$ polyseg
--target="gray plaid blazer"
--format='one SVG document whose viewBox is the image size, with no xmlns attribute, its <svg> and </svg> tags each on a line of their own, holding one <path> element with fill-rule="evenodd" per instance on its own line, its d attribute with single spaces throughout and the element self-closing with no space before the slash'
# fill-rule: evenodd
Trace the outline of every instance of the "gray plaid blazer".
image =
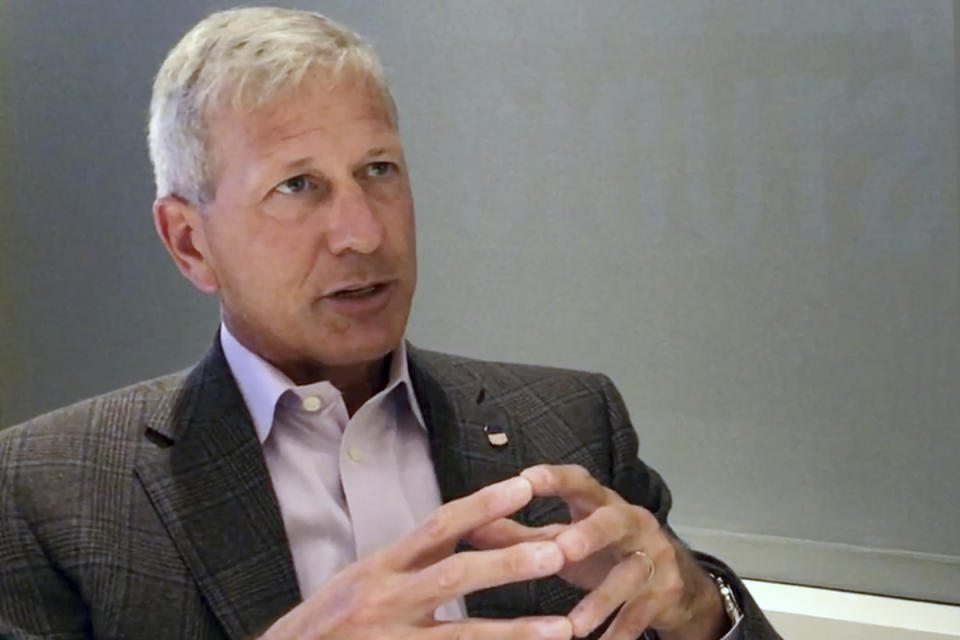
<svg viewBox="0 0 960 640">
<path fill-rule="evenodd" d="M 203 360 L 191 370 L 142 383 L 62 409 L 0 432 L 0 638 L 244 639 L 254 637 L 301 600 L 279 509 L 250 418 L 217 340 Z M 637 459 L 637 440 L 618 392 L 605 376 L 538 367 L 489 363 L 409 348 L 411 378 L 430 432 L 432 456 L 443 499 L 449 501 L 540 462 L 581 464 L 632 502 L 647 507 L 665 525 L 671 497 L 660 476 Z M 583 594 L 555 578 L 483 591 L 465 598 L 471 616 L 498 617 L 567 612 Z M 736 576 L 716 559 L 700 555 L 700 561 L 729 580 L 747 611 L 745 638 L 778 638 Z M 568 514 L 559 500 L 536 500 L 517 516 L 530 525 L 564 520 Z M 495 425 L 507 433 L 509 445 L 494 449 L 484 434 L 485 425 Z"/>
</svg>

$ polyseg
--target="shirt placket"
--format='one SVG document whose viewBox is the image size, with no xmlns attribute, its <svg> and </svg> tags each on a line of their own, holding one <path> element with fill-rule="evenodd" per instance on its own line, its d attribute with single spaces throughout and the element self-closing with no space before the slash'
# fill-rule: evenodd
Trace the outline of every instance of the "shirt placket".
<svg viewBox="0 0 960 640">
<path fill-rule="evenodd" d="M 403 490 L 402 479 L 395 451 L 397 433 L 396 414 L 388 402 L 379 407 L 364 405 L 348 424 L 341 447 L 340 463 L 341 477 L 351 519 L 353 523 L 357 557 L 363 558 L 395 541 L 414 528 L 415 522 Z"/>
</svg>

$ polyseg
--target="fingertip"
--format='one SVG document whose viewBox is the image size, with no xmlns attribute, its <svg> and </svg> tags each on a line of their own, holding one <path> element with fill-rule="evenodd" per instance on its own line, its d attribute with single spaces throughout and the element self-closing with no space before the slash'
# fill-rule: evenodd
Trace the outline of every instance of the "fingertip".
<svg viewBox="0 0 960 640">
<path fill-rule="evenodd" d="M 517 502 L 527 503 L 533 498 L 533 488 L 531 482 L 526 478 L 522 476 L 517 476 L 510 479 L 506 482 L 507 488 L 507 492 L 511 499 Z"/>
<path fill-rule="evenodd" d="M 571 638 L 583 637 L 586 635 L 578 628 L 577 621 L 572 617 L 569 613 L 567 618 L 571 628 Z"/>
<path fill-rule="evenodd" d="M 570 621 L 566 618 L 561 617 L 559 618 L 553 618 L 544 621 L 540 624 L 538 629 L 541 640 L 571 640 L 574 632 Z"/>
<path fill-rule="evenodd" d="M 534 551 L 537 558 L 537 563 L 539 568 L 544 575 L 553 575 L 561 571 L 566 561 L 563 551 L 558 544 L 552 541 L 534 543 Z"/>
<path fill-rule="evenodd" d="M 589 623 L 584 616 L 580 616 L 572 620 L 567 619 L 571 627 L 571 637 L 584 638 L 588 636 L 593 629 L 589 625 Z"/>
<path fill-rule="evenodd" d="M 572 562 L 576 562 L 582 560 L 585 555 L 585 542 L 579 532 L 572 529 L 568 529 L 558 535 L 555 539 L 557 544 L 563 553 L 564 557 Z"/>
<path fill-rule="evenodd" d="M 550 479 L 550 473 L 546 466 L 547 465 L 536 465 L 525 469 L 520 473 L 520 477 L 527 479 L 533 488 L 542 488 L 547 485 Z"/>
<path fill-rule="evenodd" d="M 582 601 L 568 614 L 567 618 L 571 625 L 573 636 L 580 638 L 587 637 L 596 628 L 599 622 L 592 619 L 595 617 L 591 615 L 585 602 L 586 601 Z"/>
</svg>

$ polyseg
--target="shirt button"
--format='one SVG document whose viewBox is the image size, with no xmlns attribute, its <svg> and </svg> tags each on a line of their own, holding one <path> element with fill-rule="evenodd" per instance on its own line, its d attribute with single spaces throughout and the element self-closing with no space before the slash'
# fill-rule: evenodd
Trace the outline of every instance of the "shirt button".
<svg viewBox="0 0 960 640">
<path fill-rule="evenodd" d="M 356 463 L 358 463 L 364 458 L 361 452 L 356 446 L 349 446 L 347 449 L 347 455 L 350 460 Z"/>
<path fill-rule="evenodd" d="M 308 396 L 302 400 L 302 405 L 303 409 L 309 412 L 315 412 L 320 409 L 321 405 L 321 401 L 319 397 L 315 396 Z"/>
</svg>

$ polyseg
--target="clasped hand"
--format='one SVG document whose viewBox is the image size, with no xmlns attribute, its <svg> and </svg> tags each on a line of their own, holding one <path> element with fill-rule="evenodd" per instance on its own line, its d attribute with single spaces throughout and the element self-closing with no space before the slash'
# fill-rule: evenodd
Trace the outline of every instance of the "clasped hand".
<svg viewBox="0 0 960 640">
<path fill-rule="evenodd" d="M 724 615 L 714 585 L 688 552 L 668 535 L 649 511 L 630 504 L 595 480 L 582 467 L 542 465 L 439 507 L 425 523 L 393 544 L 337 573 L 321 590 L 280 619 L 263 635 L 263 640 L 321 639 L 360 640 L 403 638 L 413 640 L 521 639 L 566 640 L 587 635 L 619 608 L 602 640 L 635 640 L 647 628 L 656 628 L 661 638 L 719 639 L 724 630 Z M 481 589 L 556 575 L 589 592 L 567 616 L 542 616 L 500 620 L 472 619 L 437 621 L 432 614 L 439 605 Z M 569 505 L 572 523 L 533 528 L 524 526 L 507 518 L 537 496 L 560 497 Z M 458 541 L 465 540 L 479 550 L 453 553 Z"/>
</svg>

